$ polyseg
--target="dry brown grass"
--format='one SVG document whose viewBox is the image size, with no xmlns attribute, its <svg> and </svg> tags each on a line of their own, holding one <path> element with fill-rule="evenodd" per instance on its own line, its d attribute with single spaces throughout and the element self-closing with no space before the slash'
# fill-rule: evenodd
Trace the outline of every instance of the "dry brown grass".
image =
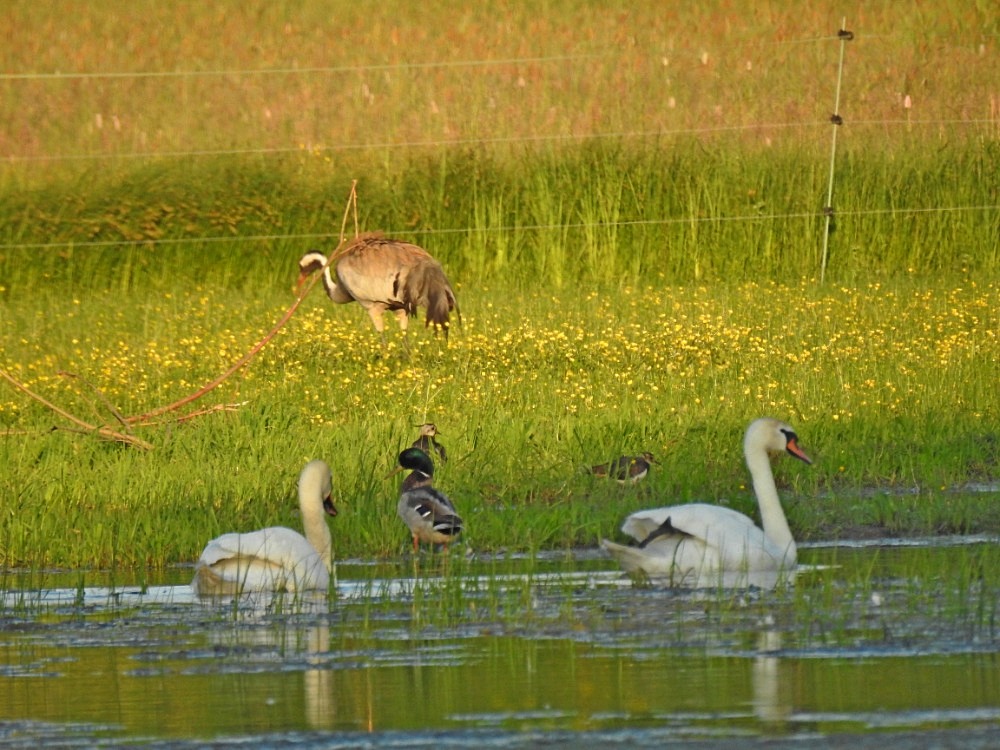
<svg viewBox="0 0 1000 750">
<path fill-rule="evenodd" d="M 8 74 L 57 72 L 93 77 L 0 80 L 0 154 L 17 158 L 234 149 L 342 148 L 364 145 L 488 139 L 531 139 L 712 128 L 747 128 L 747 144 L 827 142 L 839 47 L 833 37 L 841 23 L 841 5 L 827 2 L 772 3 L 750 8 L 727 2 L 688 4 L 670 10 L 661 2 L 632 3 L 626 8 L 553 1 L 541 13 L 531 4 L 505 2 L 461 3 L 328 4 L 324 2 L 188 4 L 143 1 L 114 3 L 5 2 L 0 18 L 13 39 L 0 49 L 0 68 Z M 849 122 L 895 120 L 988 120 L 995 135 L 1000 104 L 997 18 L 982 6 L 958 2 L 941 4 L 879 3 L 848 9 L 847 24 L 858 36 L 848 47 L 841 111 Z M 464 62 L 559 57 L 572 59 L 468 65 Z M 878 136 L 882 126 L 866 125 L 867 132 Z M 309 72 L 258 73 L 268 69 Z"/>
</svg>

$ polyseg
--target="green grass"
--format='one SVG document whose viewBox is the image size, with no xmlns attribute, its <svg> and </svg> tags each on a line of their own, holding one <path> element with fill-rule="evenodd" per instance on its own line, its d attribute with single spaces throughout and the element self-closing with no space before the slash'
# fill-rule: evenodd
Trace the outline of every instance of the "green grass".
<svg viewBox="0 0 1000 750">
<path fill-rule="evenodd" d="M 574 138 L 596 133 L 751 127 L 742 137 L 746 144 L 785 146 L 829 139 L 826 119 L 833 104 L 840 44 L 835 37 L 846 12 L 839 3 L 798 1 L 738 10 L 719 2 L 670 7 L 648 0 L 624 8 L 560 1 L 542 9 L 503 2 L 437 3 L 432 9 L 411 3 L 358 4 L 333 8 L 320 0 L 252 6 L 178 7 L 142 0 L 120 9 L 55 0 L 44 4 L 15 0 L 4 5 L 4 20 L 22 33 L 0 52 L 2 70 L 14 73 L 169 74 L 78 78 L 32 78 L 3 81 L 6 147 L 20 156 L 168 153 L 222 149 L 291 149 L 325 146 L 334 163 L 352 160 L 359 144 L 391 144 L 371 149 L 391 160 L 392 144 L 470 139 Z M 847 45 L 842 107 L 848 126 L 843 139 L 899 137 L 904 127 L 886 128 L 882 120 L 910 121 L 910 132 L 940 136 L 938 120 L 991 119 L 995 137 L 996 40 L 1000 23 L 989 5 L 949 0 L 924 9 L 886 2 L 846 16 L 856 39 Z M 26 180 L 45 179 L 31 164 L 21 174 Z"/>
<path fill-rule="evenodd" d="M 333 465 L 341 515 L 332 522 L 340 556 L 397 555 L 409 542 L 395 514 L 396 482 L 382 479 L 423 420 L 436 421 L 453 458 L 437 475 L 468 521 L 466 544 L 474 549 L 538 549 L 591 543 L 614 532 L 624 514 L 636 508 L 689 499 L 725 500 L 744 512 L 754 512 L 739 447 L 745 422 L 763 413 L 790 419 L 816 463 L 812 468 L 785 460 L 775 467 L 799 538 L 900 533 L 997 531 L 1000 521 L 991 494 L 954 494 L 966 482 L 996 479 L 995 372 L 998 286 L 905 279 L 860 289 L 748 284 L 594 289 L 583 297 L 460 289 L 466 320 L 447 343 L 419 328 L 411 333 L 412 358 L 402 354 L 395 328 L 385 358 L 360 308 L 336 307 L 316 293 L 260 357 L 204 399 L 204 405 L 241 404 L 236 410 L 137 430 L 154 448 L 148 453 L 49 427 L 63 420 L 5 385 L 0 418 L 11 434 L 0 440 L 7 508 L 0 533 L 8 565 L 153 565 L 194 558 L 205 540 L 222 531 L 282 523 L 295 526 L 294 481 L 305 460 L 322 456 Z M 114 423 L 94 389 L 127 416 L 182 398 L 220 372 L 268 328 L 291 298 L 283 285 L 252 295 L 210 284 L 199 290 L 104 292 L 3 303 L 19 331 L 4 336 L 5 367 L 40 394 L 93 423 Z M 589 478 L 582 467 L 643 449 L 661 459 L 648 481 L 630 489 Z M 917 486 L 916 498 L 894 494 Z M 64 369 L 86 380 L 61 378 Z"/>
<path fill-rule="evenodd" d="M 475 549 L 537 549 L 596 543 L 635 508 L 688 499 L 723 500 L 752 513 L 739 446 L 744 424 L 762 413 L 788 418 L 818 462 L 812 468 L 782 463 L 777 470 L 798 537 L 1000 530 L 991 496 L 953 490 L 997 477 L 998 244 L 996 112 L 992 108 L 996 18 L 959 2 L 914 14 L 892 5 L 868 11 L 849 50 L 827 283 L 819 284 L 834 71 L 839 10 L 800 2 L 735 20 L 725 6 L 666 12 L 655 2 L 621 13 L 552 4 L 546 14 L 494 8 L 344 8 L 332 24 L 326 4 L 310 2 L 223 14 L 139 2 L 117 15 L 90 8 L 50 46 L 60 6 L 14 2 L 5 12 L 24 33 L 0 52 L 6 71 L 207 71 L 362 66 L 345 72 L 1 80 L 7 160 L 0 174 L 0 368 L 88 423 L 115 426 L 111 408 L 133 416 L 184 397 L 226 369 L 270 328 L 290 303 L 296 258 L 309 247 L 334 247 L 351 180 L 358 179 L 361 230 L 383 230 L 425 246 L 442 261 L 458 292 L 465 321 L 447 344 L 418 329 L 407 359 L 395 334 L 385 358 L 359 308 L 331 308 L 318 291 L 258 358 L 199 404 L 233 409 L 136 430 L 154 449 L 144 452 L 61 429 L 67 422 L 0 381 L 0 490 L 7 499 L 0 523 L 0 566 L 137 566 L 191 560 L 217 532 L 282 523 L 295 526 L 294 481 L 305 460 L 321 456 L 332 464 L 343 513 L 333 523 L 340 556 L 397 556 L 408 542 L 394 511 L 395 483 L 381 480 L 423 420 L 437 421 L 454 458 L 438 477 L 468 520 L 467 545 Z M 591 480 L 581 468 L 644 449 L 662 459 L 647 483 L 631 490 Z M 409 69 L 405 64 L 563 55 L 573 60 Z M 155 29 L 157 40 L 134 39 L 136 29 Z"/>
<path fill-rule="evenodd" d="M 743 279 L 795 280 L 820 276 L 823 220 L 820 215 L 826 178 L 817 157 L 802 152 L 740 154 L 737 142 L 716 154 L 687 149 L 634 149 L 597 143 L 529 158 L 499 161 L 489 156 L 446 153 L 402 164 L 397 172 L 364 176 L 359 183 L 361 229 L 379 228 L 428 247 L 456 279 L 474 287 L 543 285 L 555 291 L 571 290 L 573 284 L 631 284 L 644 280 L 670 284 Z M 34 294 L 55 282 L 86 288 L 164 287 L 209 278 L 238 289 L 290 283 L 289 258 L 313 246 L 334 247 L 353 172 L 330 168 L 303 178 L 290 164 L 255 165 L 201 162 L 190 169 L 153 165 L 94 179 L 83 192 L 75 183 L 56 182 L 43 189 L 10 192 L 0 213 L 0 269 L 7 295 Z M 1000 157 L 996 143 L 962 142 L 927 154 L 913 146 L 888 154 L 845 154 L 826 280 L 845 283 L 906 273 L 977 273 L 997 267 L 1000 214 L 992 206 L 997 198 L 986 172 Z"/>
</svg>

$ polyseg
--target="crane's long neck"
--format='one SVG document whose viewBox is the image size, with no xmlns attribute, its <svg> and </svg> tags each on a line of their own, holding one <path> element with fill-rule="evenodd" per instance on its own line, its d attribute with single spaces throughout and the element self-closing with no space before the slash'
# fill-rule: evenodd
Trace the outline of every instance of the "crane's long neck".
<svg viewBox="0 0 1000 750">
<path fill-rule="evenodd" d="M 325 291 L 328 297 L 336 303 L 347 303 L 354 300 L 349 290 L 339 283 L 340 279 L 331 268 L 336 262 L 328 262 L 327 256 L 317 250 L 313 250 L 304 255 L 299 262 L 300 275 L 298 281 L 298 286 L 300 290 L 306 279 L 318 270 L 322 269 L 322 279 Z"/>
<path fill-rule="evenodd" d="M 796 545 L 782 507 L 766 450 L 758 447 L 748 447 L 745 454 L 746 462 L 751 474 L 753 486 L 760 510 L 763 530 L 766 537 L 772 541 L 784 554 L 785 564 L 794 565 L 797 557 Z"/>
<path fill-rule="evenodd" d="M 328 264 L 323 269 L 323 282 L 324 288 L 329 298 L 336 303 L 342 304 L 353 301 L 353 298 L 348 291 L 338 284 L 331 270 L 333 264 Z"/>
<path fill-rule="evenodd" d="M 308 487 L 300 491 L 300 507 L 306 539 L 319 554 L 327 570 L 332 572 L 332 536 L 327 524 L 322 504 L 322 498 L 305 491 Z"/>
</svg>

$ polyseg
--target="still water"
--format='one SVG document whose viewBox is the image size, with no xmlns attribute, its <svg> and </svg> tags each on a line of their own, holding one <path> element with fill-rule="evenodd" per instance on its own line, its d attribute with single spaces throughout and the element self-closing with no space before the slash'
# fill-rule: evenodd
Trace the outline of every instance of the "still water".
<svg viewBox="0 0 1000 750">
<path fill-rule="evenodd" d="M 7 573 L 0 602 L 0 743 L 9 746 L 164 746 L 359 747 L 652 747 L 656 746 L 745 747 L 748 742 L 863 747 L 996 747 L 1000 741 L 1000 544 L 996 539 L 952 538 L 931 545 L 885 540 L 865 544 L 813 545 L 799 554 L 808 567 L 791 590 L 681 592 L 634 586 L 601 554 L 588 550 L 513 559 L 424 558 L 392 565 L 340 562 L 334 595 L 198 601 L 186 586 L 191 569 L 168 570 L 159 580 L 115 582 L 105 574 Z"/>
</svg>

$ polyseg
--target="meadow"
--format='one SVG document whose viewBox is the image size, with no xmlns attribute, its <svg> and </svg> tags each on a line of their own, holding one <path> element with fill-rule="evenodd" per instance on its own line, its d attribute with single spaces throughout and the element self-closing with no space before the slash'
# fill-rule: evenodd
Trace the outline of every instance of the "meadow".
<svg viewBox="0 0 1000 750">
<path fill-rule="evenodd" d="M 340 555 L 398 554 L 408 542 L 394 510 L 395 481 L 382 481 L 422 420 L 437 422 L 453 459 L 438 470 L 439 481 L 467 516 L 469 549 L 529 549 L 590 544 L 613 532 L 625 512 L 670 498 L 724 500 L 745 511 L 754 511 L 740 452 L 742 426 L 753 416 L 776 413 L 792 422 L 817 464 L 809 467 L 783 462 L 776 471 L 786 492 L 793 526 L 804 539 L 847 535 L 994 531 L 1000 528 L 994 493 L 961 493 L 970 483 L 996 481 L 995 374 L 1000 287 L 995 283 L 946 286 L 903 281 L 824 289 L 813 284 L 746 283 L 672 288 L 622 287 L 575 296 L 458 289 L 467 309 L 447 342 L 419 328 L 411 333 L 408 356 L 393 329 L 386 355 L 359 307 L 333 307 L 316 291 L 280 333 L 247 367 L 182 414 L 230 404 L 233 408 L 178 422 L 173 412 L 134 433 L 154 446 L 149 452 L 50 427 L 65 421 L 8 387 L 0 401 L 0 414 L 11 433 L 2 442 L 9 513 L 3 520 L 7 564 L 153 564 L 193 558 L 204 539 L 223 529 L 258 527 L 279 520 L 294 525 L 294 479 L 305 460 L 320 455 L 333 465 L 341 515 L 332 521 Z M 280 287 L 258 297 L 223 289 L 148 291 L 137 295 L 106 292 L 44 299 L 44 309 L 17 321 L 22 338 L 4 337 L 8 372 L 38 393 L 92 423 L 118 426 L 107 405 L 133 416 L 184 397 L 223 371 L 279 318 L 292 296 Z M 625 489 L 582 473 L 585 465 L 648 449 L 661 461 L 645 484 Z"/>
<path fill-rule="evenodd" d="M 136 3 L 113 14 L 89 8 L 72 30 L 59 28 L 59 4 L 10 3 L 2 12 L 24 35 L 0 52 L 5 75 L 0 146 L 0 371 L 89 424 L 112 426 L 193 393 L 249 351 L 291 306 L 296 259 L 308 248 L 335 248 L 352 179 L 358 179 L 360 226 L 420 243 L 441 260 L 458 293 L 463 319 L 447 339 L 415 326 L 406 352 L 392 322 L 385 352 L 359 307 L 332 307 L 317 289 L 257 357 L 205 397 L 133 431 L 149 450 L 66 429 L 72 425 L 4 380 L 0 384 L 0 490 L 7 499 L 0 524 L 0 566 L 134 567 L 193 560 L 207 538 L 225 530 L 296 523 L 294 481 L 304 461 L 320 456 L 332 464 L 340 516 L 332 521 L 338 556 L 397 556 L 409 542 L 395 514 L 396 483 L 382 479 L 421 421 L 436 421 L 453 458 L 438 476 L 468 522 L 466 550 L 533 550 L 596 544 L 631 510 L 672 500 L 705 499 L 755 511 L 740 453 L 742 428 L 765 413 L 790 420 L 816 464 L 776 466 L 793 529 L 799 539 L 1000 531 L 997 503 L 1000 213 L 997 209 L 997 18 L 959 2 L 911 13 L 887 5 L 858 14 L 858 36 L 848 49 L 828 268 L 821 268 L 838 43 L 836 9 L 802 3 L 736 14 L 724 3 L 668 12 L 651 2 L 621 13 L 557 2 L 539 15 L 501 4 L 387 11 L 307 2 L 218 11 Z M 626 489 L 588 476 L 585 466 L 646 449 L 660 461 L 644 484 Z"/>
</svg>

